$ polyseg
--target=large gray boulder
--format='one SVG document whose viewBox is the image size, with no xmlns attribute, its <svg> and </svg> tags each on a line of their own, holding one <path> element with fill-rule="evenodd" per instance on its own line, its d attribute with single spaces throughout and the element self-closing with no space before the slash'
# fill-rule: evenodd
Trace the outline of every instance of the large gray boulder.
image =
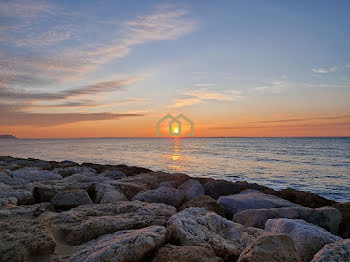
<svg viewBox="0 0 350 262">
<path fill-rule="evenodd" d="M 85 205 L 74 208 L 68 211 L 59 213 L 56 217 L 53 218 L 53 222 L 63 233 L 67 242 L 74 244 L 81 244 L 105 234 L 111 233 L 124 230 L 137 229 L 153 225 L 157 225 L 164 226 L 166 223 L 169 217 L 176 213 L 176 208 L 168 205 L 157 203 L 149 203 L 137 201 L 126 201 L 115 204 L 103 204 Z"/>
<path fill-rule="evenodd" d="M 12 177 L 16 178 L 20 178 L 28 181 L 35 182 L 51 180 L 57 180 L 62 179 L 62 176 L 54 172 L 45 170 L 42 170 L 36 167 L 26 167 L 12 171 L 11 172 Z"/>
<path fill-rule="evenodd" d="M 167 261 L 176 262 L 195 262 L 193 261 L 200 262 L 223 262 L 223 260 L 215 255 L 212 251 L 200 246 L 178 246 L 167 244 L 158 249 L 150 262 L 163 262 Z"/>
<path fill-rule="evenodd" d="M 349 262 L 350 260 L 350 239 L 345 239 L 329 244 L 325 245 L 320 251 L 315 254 L 313 260 L 310 262 Z"/>
<path fill-rule="evenodd" d="M 220 204 L 224 207 L 227 215 L 230 219 L 235 214 L 244 210 L 251 209 L 273 208 L 284 207 L 294 207 L 299 205 L 292 203 L 288 201 L 269 194 L 265 194 L 259 191 L 250 189 L 240 192 L 242 193 L 232 195 L 224 196 L 219 197 L 218 202 Z"/>
<path fill-rule="evenodd" d="M 68 191 L 58 192 L 51 200 L 51 202 L 54 206 L 56 210 L 68 210 L 75 207 L 82 205 L 86 205 L 93 204 L 92 200 L 90 198 L 87 192 L 82 190 L 71 190 L 73 191 Z"/>
<path fill-rule="evenodd" d="M 108 204 L 109 203 L 116 203 L 122 201 L 127 201 L 127 199 L 124 194 L 117 190 L 111 185 L 106 183 L 97 183 L 99 184 L 94 184 L 92 188 L 90 190 L 92 191 L 93 199 L 94 203 Z"/>
<path fill-rule="evenodd" d="M 30 184 L 30 182 L 26 180 L 19 177 L 12 177 L 9 172 L 8 173 L 5 169 L 4 171 L 0 171 L 0 183 L 4 183 L 4 184 L 16 187 L 24 187 Z"/>
<path fill-rule="evenodd" d="M 304 262 L 310 261 L 317 252 L 324 246 L 339 240 L 341 240 L 341 238 L 332 234 L 324 229 L 317 226 L 298 219 L 293 219 L 280 218 L 276 219 L 268 219 L 265 226 L 265 230 L 274 233 L 280 233 L 289 235 L 294 241 L 297 249 L 300 253 L 301 257 Z"/>
<path fill-rule="evenodd" d="M 188 208 L 172 216 L 168 221 L 168 225 L 167 227 L 170 239 L 172 242 L 187 246 L 201 246 L 213 251 L 218 256 L 222 257 L 226 260 L 232 259 L 232 261 L 238 258 L 241 252 L 259 236 L 267 232 L 263 230 L 249 227 L 246 227 L 228 220 L 213 212 L 208 211 L 202 208 Z"/>
<path fill-rule="evenodd" d="M 329 231 L 333 234 L 337 234 L 339 226 L 342 220 L 342 216 L 339 210 L 332 207 L 325 207 L 313 209 L 314 208 L 300 207 L 285 207 L 281 208 L 259 209 L 250 209 L 237 213 L 233 217 L 233 221 L 247 226 L 255 227 L 264 229 L 267 219 L 280 218 L 301 219 L 312 224 L 319 226 Z"/>
<path fill-rule="evenodd" d="M 184 197 L 183 193 L 177 189 L 173 188 L 165 187 L 160 187 L 156 189 L 140 192 L 132 198 L 134 199 L 132 200 L 138 200 L 146 202 L 149 202 L 162 203 L 176 207 L 178 207 L 181 203 L 183 201 Z"/>
<path fill-rule="evenodd" d="M 102 236 L 97 239 L 77 247 L 78 251 L 67 261 L 72 262 L 96 262 L 101 261 L 110 262 L 114 261 L 123 262 L 136 262 L 140 261 L 149 253 L 156 249 L 164 243 L 166 236 L 166 229 L 161 226 L 150 226 L 142 229 L 134 230 L 122 231 Z"/>
<path fill-rule="evenodd" d="M 185 200 L 190 200 L 198 197 L 204 195 L 204 189 L 200 182 L 194 179 L 190 179 L 178 187 L 178 190 L 182 192 L 185 198 Z"/>
<path fill-rule="evenodd" d="M 86 176 L 94 176 L 96 175 L 96 171 L 92 168 L 83 166 L 71 166 L 69 167 L 61 167 L 55 168 L 51 171 L 63 176 L 61 177 L 68 177 L 74 174 L 78 174 L 76 173 L 82 174 Z"/>
</svg>

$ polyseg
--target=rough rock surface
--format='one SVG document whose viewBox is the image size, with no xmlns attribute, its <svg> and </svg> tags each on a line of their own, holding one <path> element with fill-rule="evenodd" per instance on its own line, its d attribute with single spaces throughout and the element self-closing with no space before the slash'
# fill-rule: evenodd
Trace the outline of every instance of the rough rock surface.
<svg viewBox="0 0 350 262">
<path fill-rule="evenodd" d="M 157 203 L 149 203 L 137 201 L 127 201 L 114 204 L 105 204 L 83 205 L 65 212 L 60 213 L 52 220 L 64 234 L 65 240 L 73 244 L 81 244 L 105 234 L 111 233 L 123 230 L 136 229 L 153 225 L 157 225 L 164 226 L 166 223 L 169 217 L 176 213 L 176 209 L 173 207 L 168 205 Z"/>
<path fill-rule="evenodd" d="M 173 262 L 195 262 L 193 261 L 200 262 L 222 262 L 223 260 L 215 255 L 212 251 L 200 246 L 178 246 L 167 244 L 158 249 L 155 254 L 151 262 L 166 262 L 164 261 Z"/>
<path fill-rule="evenodd" d="M 40 181 L 55 180 L 62 179 L 62 176 L 54 172 L 50 171 L 42 170 L 36 167 L 26 167 L 12 171 L 11 172 L 12 177 L 16 178 L 20 178 L 29 181 L 33 182 L 36 181 Z"/>
<path fill-rule="evenodd" d="M 223 217 L 225 217 L 225 211 L 223 207 L 214 199 L 207 195 L 203 195 L 203 196 L 198 197 L 189 201 L 188 201 L 179 208 L 179 211 L 181 211 L 187 208 L 192 207 L 197 207 L 206 209 L 208 211 L 212 211 L 218 214 Z"/>
<path fill-rule="evenodd" d="M 265 194 L 259 191 L 255 190 L 246 190 L 238 194 L 226 196 L 222 196 L 218 199 L 218 203 L 223 206 L 229 218 L 232 218 L 233 215 L 244 210 L 251 209 L 273 208 L 284 207 L 288 207 L 299 206 L 286 200 L 277 197 L 272 195 Z"/>
<path fill-rule="evenodd" d="M 178 190 L 182 192 L 185 198 L 185 200 L 190 200 L 198 197 L 204 195 L 204 189 L 201 184 L 197 180 L 193 179 L 190 179 L 178 187 Z"/>
<path fill-rule="evenodd" d="M 69 262 L 86 262 L 109 261 L 128 262 L 132 261 L 134 262 L 141 261 L 147 254 L 163 244 L 166 236 L 166 229 L 161 226 L 151 226 L 142 229 L 123 231 L 102 236 L 78 247 L 78 251 L 69 260 Z"/>
<path fill-rule="evenodd" d="M 333 243 L 325 245 L 320 251 L 315 254 L 313 259 L 311 262 L 346 262 L 350 261 L 350 239 L 345 239 Z"/>
<path fill-rule="evenodd" d="M 178 185 L 179 187 L 182 183 L 182 181 L 168 181 L 164 182 L 161 182 L 159 185 L 159 187 L 163 187 L 161 186 L 167 187 L 178 188 Z"/>
<path fill-rule="evenodd" d="M 28 261 L 30 256 L 48 254 L 53 252 L 55 248 L 55 243 L 46 223 L 38 219 L 29 218 L 22 215 L 20 216 L 12 216 L 11 213 L 8 218 L 0 220 L 0 261 Z"/>
<path fill-rule="evenodd" d="M 260 229 L 246 227 L 228 220 L 213 212 L 209 212 L 202 208 L 188 208 L 172 216 L 168 221 L 168 232 L 172 241 L 181 245 L 194 246 L 202 246 L 213 251 L 217 256 L 224 257 L 226 260 L 231 259 L 233 260 L 238 258 L 243 249 L 254 241 L 259 236 L 266 232 Z"/>
<path fill-rule="evenodd" d="M 294 241 L 298 251 L 299 251 L 303 262 L 309 261 L 313 258 L 314 254 L 318 252 L 324 245 L 332 243 L 341 239 L 340 237 L 336 236 L 325 230 L 319 227 L 301 220 L 295 219 L 278 218 L 278 219 L 268 219 L 265 226 L 265 230 L 269 231 L 273 233 L 280 233 L 289 235 Z"/>
<path fill-rule="evenodd" d="M 132 200 L 138 200 L 146 202 L 149 202 L 162 203 L 176 207 L 180 205 L 184 198 L 184 196 L 182 192 L 174 188 L 162 187 L 157 188 L 157 189 L 140 192 L 132 198 L 134 199 Z"/>
<path fill-rule="evenodd" d="M 255 227 L 264 229 L 267 219 L 280 218 L 301 219 L 312 224 L 319 226 L 329 231 L 333 234 L 337 234 L 338 232 L 339 225 L 342 219 L 341 213 L 336 209 L 332 207 L 324 207 L 315 209 L 304 207 L 285 207 L 281 208 L 261 209 L 250 209 L 237 213 L 233 217 L 233 221 L 247 226 Z"/>
<path fill-rule="evenodd" d="M 263 235 L 258 238 L 250 245 L 244 249 L 239 258 L 237 262 L 260 262 L 264 261 L 273 262 L 300 262 L 301 260 L 299 252 L 298 252 L 292 239 L 288 235 L 282 234 L 277 234 L 273 235 L 269 234 L 267 235 Z"/>
<path fill-rule="evenodd" d="M 79 190 L 76 190 L 72 191 L 65 191 L 57 193 L 52 199 L 51 202 L 54 206 L 56 210 L 67 210 L 76 207 L 80 205 L 84 205 L 93 204 L 93 203 L 88 194 L 86 191 Z"/>
</svg>

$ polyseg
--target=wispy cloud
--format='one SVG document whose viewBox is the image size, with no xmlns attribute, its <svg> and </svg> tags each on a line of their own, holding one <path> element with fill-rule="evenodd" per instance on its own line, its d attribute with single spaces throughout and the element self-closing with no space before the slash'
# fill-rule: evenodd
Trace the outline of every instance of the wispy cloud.
<svg viewBox="0 0 350 262">
<path fill-rule="evenodd" d="M 259 86 L 255 87 L 255 90 L 260 92 L 264 92 L 279 93 L 288 88 L 289 84 L 286 80 L 276 80 L 272 81 L 268 81 L 262 82 Z"/>
<path fill-rule="evenodd" d="M 350 68 L 350 64 L 346 64 L 348 65 L 341 65 L 329 67 L 321 67 L 312 69 L 312 72 L 318 74 L 326 74 L 342 70 L 349 68 Z"/>
<path fill-rule="evenodd" d="M 239 100 L 243 98 L 242 92 L 237 90 L 227 90 L 222 92 L 203 90 L 205 89 L 199 89 L 201 90 L 188 91 L 182 92 L 182 96 L 185 96 L 185 98 L 179 99 L 175 99 L 174 98 L 173 103 L 170 107 L 172 108 L 176 108 L 194 105 L 206 101 L 235 101 Z"/>
</svg>

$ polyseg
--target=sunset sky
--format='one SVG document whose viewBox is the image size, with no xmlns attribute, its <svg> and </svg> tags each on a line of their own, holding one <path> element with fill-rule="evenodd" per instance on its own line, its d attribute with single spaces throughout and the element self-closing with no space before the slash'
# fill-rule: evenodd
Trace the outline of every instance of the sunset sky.
<svg viewBox="0 0 350 262">
<path fill-rule="evenodd" d="M 156 1 L 12 1 L 0 0 L 0 134 L 10 134 L 25 138 L 70 137 L 156 137 L 156 121 L 168 113 L 175 115 L 183 113 L 194 121 L 196 136 L 350 136 L 350 1 Z"/>
</svg>

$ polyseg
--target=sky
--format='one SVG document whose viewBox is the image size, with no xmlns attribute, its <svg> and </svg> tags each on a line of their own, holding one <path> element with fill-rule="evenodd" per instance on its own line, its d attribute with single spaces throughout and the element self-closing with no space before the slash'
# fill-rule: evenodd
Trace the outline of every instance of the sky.
<svg viewBox="0 0 350 262">
<path fill-rule="evenodd" d="M 194 122 L 194 136 L 236 136 L 240 137 L 289 136 L 350 136 L 350 1 L 329 1 L 208 1 L 62 1 L 0 0 L 0 134 L 10 134 L 24 138 L 92 137 L 156 137 L 156 122 L 168 113 L 175 116 L 182 113 Z M 168 121 L 160 127 L 167 137 Z M 184 122 L 184 130 L 189 127 Z"/>
</svg>

